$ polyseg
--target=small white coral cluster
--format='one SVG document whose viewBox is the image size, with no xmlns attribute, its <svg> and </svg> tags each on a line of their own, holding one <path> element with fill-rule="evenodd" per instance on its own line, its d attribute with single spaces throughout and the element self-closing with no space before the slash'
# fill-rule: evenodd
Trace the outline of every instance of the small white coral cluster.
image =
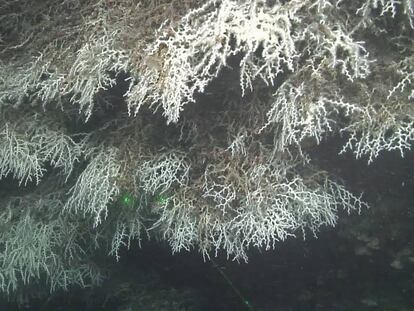
<svg viewBox="0 0 414 311">
<path fill-rule="evenodd" d="M 247 250 L 252 247 L 274 249 L 277 243 L 295 235 L 298 230 L 305 235 L 308 230 L 316 234 L 321 226 L 335 226 L 338 208 L 345 208 L 348 212 L 366 207 L 365 203 L 338 184 L 321 175 L 306 181 L 295 169 L 302 164 L 293 160 L 279 159 L 272 160 L 263 158 L 253 165 L 246 159 L 239 158 L 228 162 L 223 160 L 218 163 L 210 164 L 201 178 L 193 181 L 169 194 L 165 201 L 154 206 L 154 211 L 159 214 L 159 218 L 152 228 L 161 231 L 170 243 L 174 252 L 184 249 L 189 250 L 195 247 L 206 257 L 224 250 L 229 258 L 248 261 Z"/>
<path fill-rule="evenodd" d="M 99 151 L 91 160 L 78 178 L 75 185 L 70 189 L 71 195 L 65 204 L 64 208 L 73 210 L 76 212 L 80 211 L 84 214 L 92 214 L 94 218 L 94 227 L 100 224 L 102 220 L 102 213 L 104 214 L 104 218 L 106 218 L 108 204 L 114 200 L 120 191 L 115 182 L 120 170 L 120 165 L 115 158 L 115 150 L 107 148 Z"/>
<path fill-rule="evenodd" d="M 85 286 L 89 284 L 101 284 L 104 275 L 86 259 L 87 247 L 83 244 L 83 240 L 92 238 L 79 222 L 74 221 L 74 214 L 61 214 L 63 204 L 60 193 L 56 192 L 46 196 L 42 194 L 33 194 L 0 200 L 1 207 L 0 222 L 2 229 L 0 233 L 0 245 L 2 249 L 0 256 L 0 290 L 10 294 L 29 284 L 38 282 L 42 278 L 50 284 L 50 292 L 59 289 L 68 289 L 74 285 Z M 47 218 L 43 215 L 47 213 Z"/>
<path fill-rule="evenodd" d="M 146 62 L 146 68 L 143 75 L 138 77 L 127 94 L 129 109 L 136 115 L 143 104 L 148 101 L 150 105 L 162 106 L 164 115 L 168 122 L 177 122 L 185 104 L 195 102 L 195 94 L 204 92 L 208 84 L 217 77 L 223 67 L 228 66 L 229 58 L 236 55 L 242 57 L 240 61 L 240 84 L 243 95 L 247 88 L 251 89 L 253 81 L 257 78 L 262 78 L 267 84 L 273 84 L 277 75 L 283 71 L 285 66 L 292 71 L 294 58 L 298 56 L 292 36 L 292 18 L 299 5 L 290 7 L 277 4 L 270 7 L 265 5 L 262 1 L 215 1 L 209 0 L 202 7 L 190 12 L 182 18 L 177 28 L 167 27 L 156 41 L 147 48 L 147 52 L 151 55 Z M 261 56 L 256 55 L 260 49 Z"/>
<path fill-rule="evenodd" d="M 374 9 L 379 9 L 381 17 L 382 16 L 390 14 L 394 19 L 399 13 L 405 15 L 409 22 L 410 27 L 414 30 L 414 1 L 410 0 L 366 0 L 360 7 L 356 13 L 361 13 L 365 16 L 369 18 L 370 11 Z"/>
<path fill-rule="evenodd" d="M 71 174 L 75 164 L 79 161 L 85 147 L 83 142 L 76 143 L 71 137 L 58 130 L 53 130 L 36 120 L 36 116 L 30 115 L 24 115 L 16 121 L 21 124 L 10 124 L 6 122 L 3 128 L 0 128 L 0 179 L 10 174 L 23 185 L 33 181 L 38 184 L 46 171 L 46 165 L 49 164 L 53 167 L 61 170 L 63 174 L 67 177 Z"/>
</svg>

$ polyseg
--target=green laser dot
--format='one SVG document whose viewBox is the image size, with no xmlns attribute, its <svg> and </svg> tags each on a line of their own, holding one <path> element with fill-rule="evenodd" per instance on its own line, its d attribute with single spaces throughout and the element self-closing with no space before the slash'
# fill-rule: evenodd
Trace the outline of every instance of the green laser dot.
<svg viewBox="0 0 414 311">
<path fill-rule="evenodd" d="M 162 204 L 163 204 L 167 202 L 167 198 L 165 196 L 159 195 L 156 199 L 157 203 Z"/>
<path fill-rule="evenodd" d="M 133 201 L 133 198 L 132 197 L 128 195 L 124 195 L 122 198 L 122 202 L 126 205 L 130 205 Z"/>
</svg>

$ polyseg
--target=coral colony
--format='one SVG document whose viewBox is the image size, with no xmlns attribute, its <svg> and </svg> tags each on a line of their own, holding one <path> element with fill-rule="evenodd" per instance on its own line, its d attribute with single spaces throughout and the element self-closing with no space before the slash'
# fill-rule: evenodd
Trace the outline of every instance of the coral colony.
<svg viewBox="0 0 414 311">
<path fill-rule="evenodd" d="M 323 142 L 335 149 L 335 154 L 352 154 L 368 164 L 375 161 L 382 153 L 393 151 L 401 157 L 412 148 L 414 136 L 414 5 L 412 0 L 289 0 L 185 0 L 115 0 L 47 0 L 43 1 L 8 0 L 0 2 L 0 246 L 0 289 L 9 294 L 30 283 L 46 282 L 51 291 L 75 285 L 85 286 L 102 282 L 102 273 L 92 260 L 97 251 L 119 257 L 119 249 L 131 247 L 131 241 L 153 236 L 168 242 L 173 252 L 196 250 L 207 259 L 223 253 L 231 259 L 247 261 L 250 248 L 272 249 L 289 237 L 315 235 L 322 226 L 335 226 L 339 210 L 356 211 L 368 207 L 359 193 L 352 191 L 333 173 L 318 167 L 318 147 Z"/>
</svg>

